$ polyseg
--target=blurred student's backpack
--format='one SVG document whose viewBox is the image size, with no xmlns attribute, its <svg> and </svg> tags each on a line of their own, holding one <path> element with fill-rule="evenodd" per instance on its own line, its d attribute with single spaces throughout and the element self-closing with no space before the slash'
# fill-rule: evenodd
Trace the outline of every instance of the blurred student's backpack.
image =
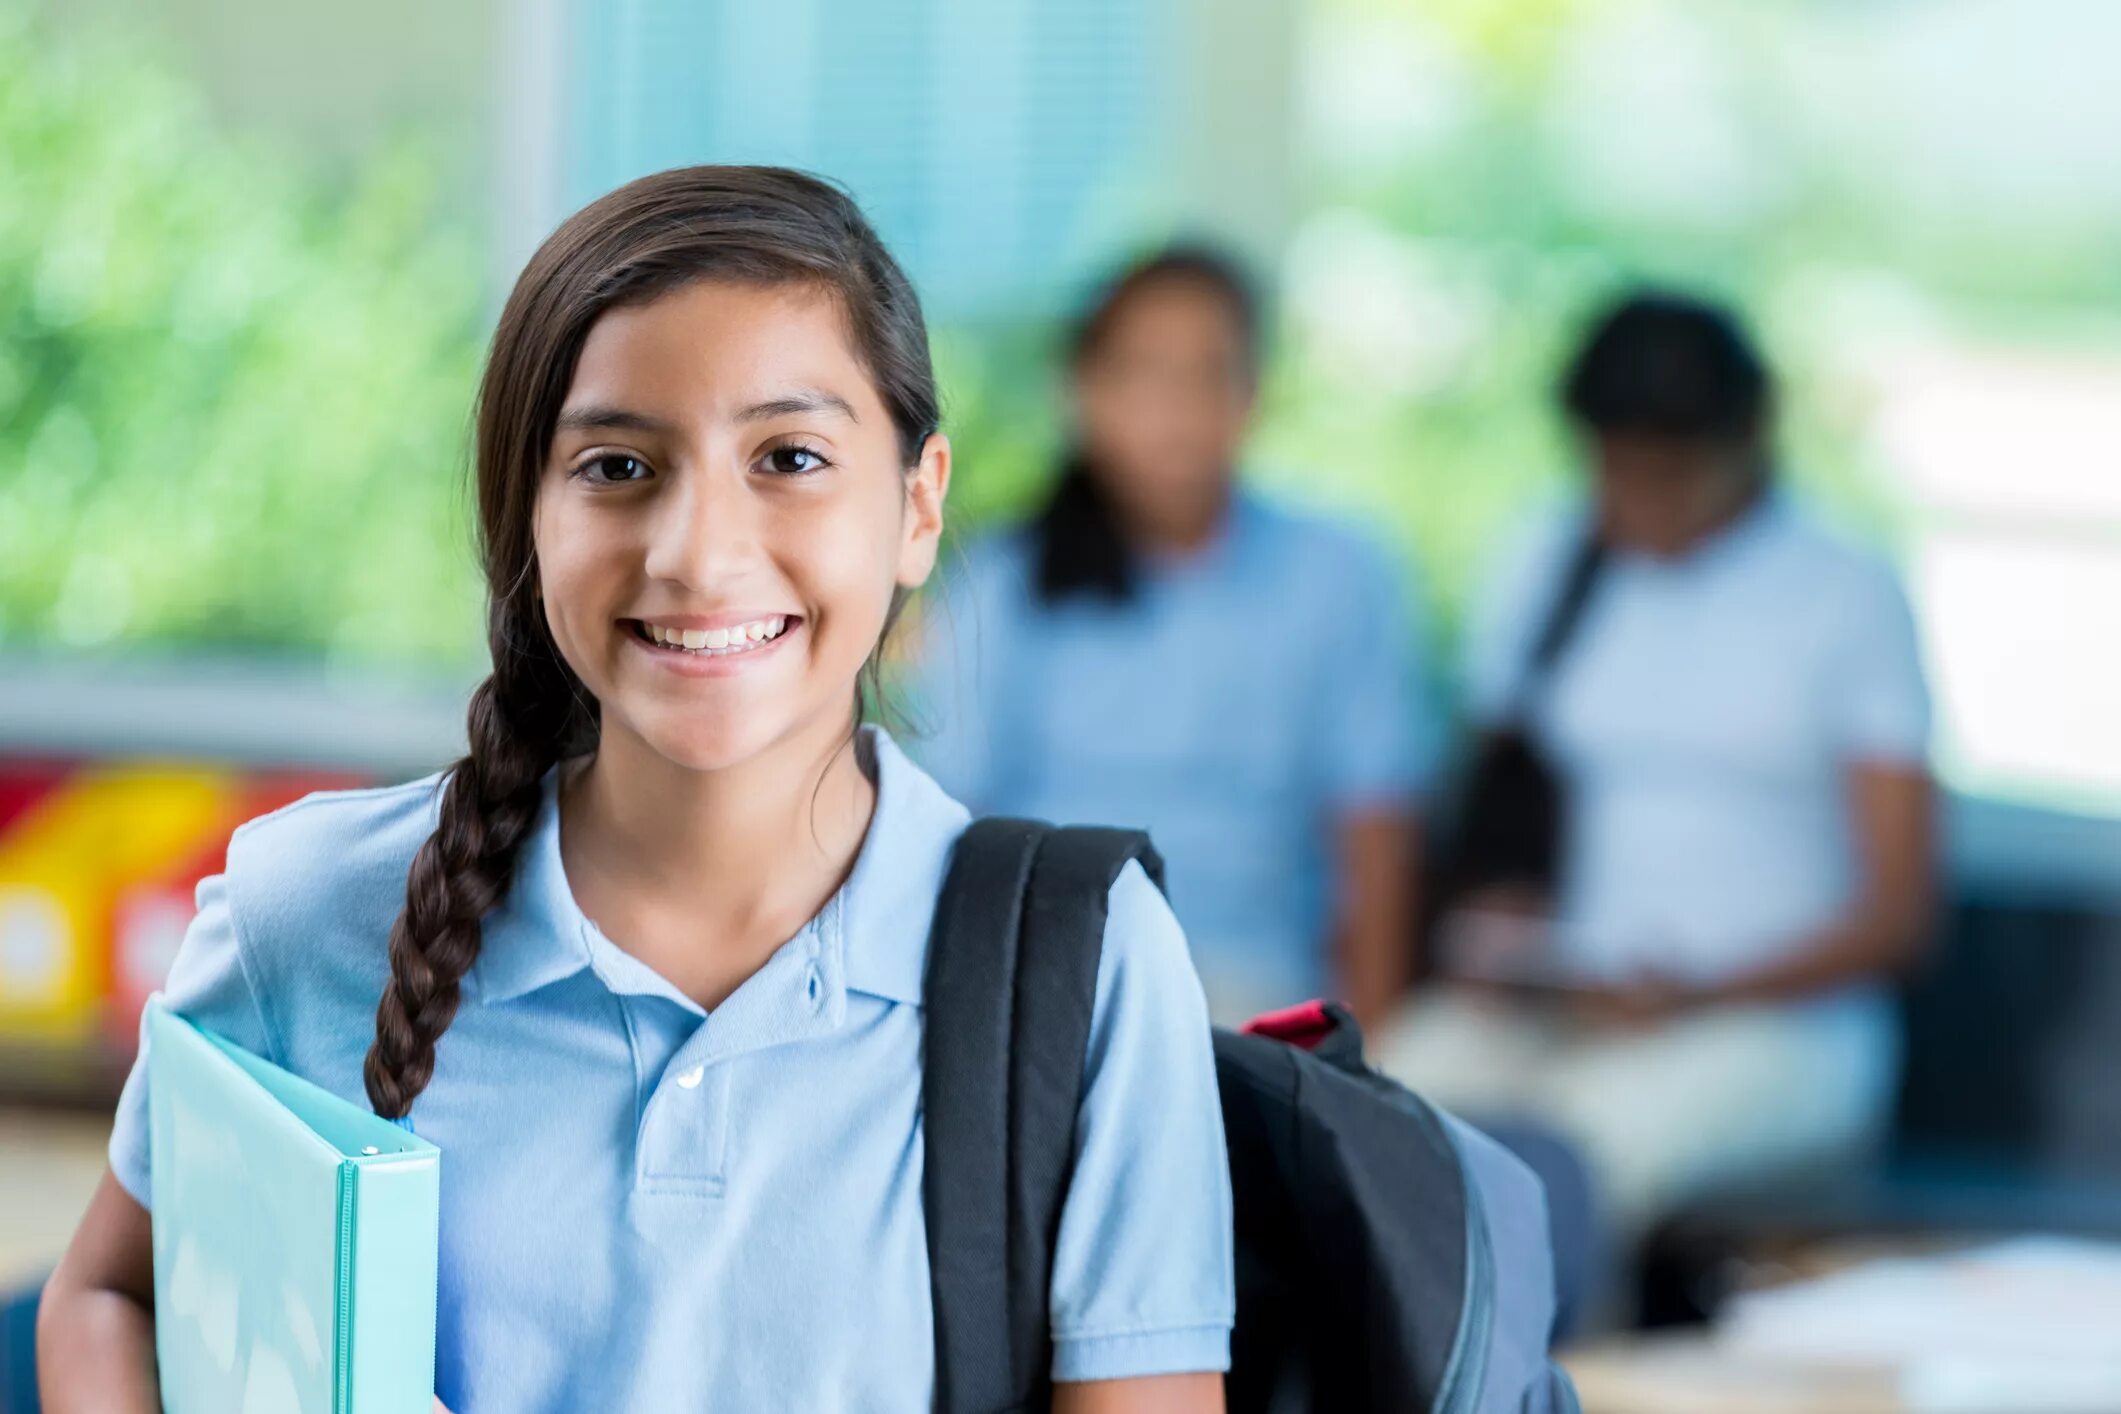
<svg viewBox="0 0 2121 1414">
<path fill-rule="evenodd" d="M 1232 1413 L 1430 1411 L 1434 1414 L 1556 1414 L 1577 1409 L 1573 1388 L 1547 1357 L 1555 1292 L 1544 1196 L 1529 1170 L 1490 1140 L 1364 1066 L 1353 1021 L 1337 1006 L 1315 1004 L 1213 1036 L 1234 1191 L 1238 1306 L 1226 1400 Z M 1043 1410 L 1051 1403 L 1049 1292 L 1054 1244 L 1072 1166 L 1076 1118 L 1110 888 L 1131 859 L 1161 884 L 1161 862 L 1144 833 L 978 820 L 960 841 L 938 910 L 925 987 L 925 1207 L 933 1289 L 939 1414 Z"/>
<path fill-rule="evenodd" d="M 1420 916 L 1416 923 L 1415 954 L 1417 969 L 1424 973 L 1438 966 L 1442 922 L 1475 895 L 1498 886 L 1519 893 L 1550 896 L 1562 867 L 1565 850 L 1566 784 L 1537 739 L 1530 724 L 1548 683 L 1575 636 L 1609 557 L 1598 535 L 1587 532 L 1574 547 L 1500 720 L 1475 737 L 1443 790 L 1435 828 L 1425 833 Z"/>
</svg>

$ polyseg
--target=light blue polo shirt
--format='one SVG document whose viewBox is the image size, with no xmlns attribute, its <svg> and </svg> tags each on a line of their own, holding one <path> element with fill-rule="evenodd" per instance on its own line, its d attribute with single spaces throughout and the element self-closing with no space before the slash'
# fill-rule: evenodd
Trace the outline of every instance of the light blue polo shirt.
<svg viewBox="0 0 2121 1414">
<path fill-rule="evenodd" d="M 1121 605 L 1080 596 L 1049 607 L 1036 598 L 1037 541 L 1023 529 L 970 544 L 928 614 L 914 711 L 922 735 L 909 746 L 947 790 L 980 812 L 1148 827 L 1167 861 L 1170 896 L 1222 1020 L 1334 992 L 1330 947 L 1335 901 L 1334 822 L 1345 811 L 1381 805 L 1411 807 L 1428 775 L 1437 735 L 1422 690 L 1419 625 L 1407 584 L 1380 545 L 1351 527 L 1240 491 L 1217 538 L 1197 553 L 1143 564 L 1134 601 Z"/>
<path fill-rule="evenodd" d="M 850 878 L 819 914 L 710 1014 L 608 938 L 577 907 L 562 868 L 554 772 L 509 898 L 486 922 L 483 947 L 412 1120 L 444 1153 L 436 1391 L 457 1414 L 687 1409 L 903 1411 L 929 1407 L 934 1385 L 932 1315 L 922 1202 L 921 997 L 927 939 L 952 846 L 970 817 L 880 731 L 864 729 L 878 784 L 877 808 Z M 1056 1379 L 1103 1379 L 1226 1368 L 1234 1302 L 1230 1189 L 1204 1004 L 1176 919 L 1139 868 L 1114 884 L 1088 1051 L 1075 1171 L 1060 1229 L 1052 1284 Z M 224 874 L 207 879 L 165 994 L 176 1011 L 364 1106 L 362 1070 L 409 862 L 436 822 L 438 776 L 398 787 L 317 794 L 239 829 Z M 143 1204 L 151 1202 L 146 1110 L 152 1063 L 144 1053 L 125 1086 L 109 1151 L 117 1180 Z"/>
<path fill-rule="evenodd" d="M 1685 555 L 1669 559 L 1617 552 L 1609 559 L 1570 644 L 1537 704 L 1533 723 L 1569 779 L 1569 845 L 1556 922 L 1568 961 L 1593 976 L 1623 977 L 1645 970 L 1715 981 L 1786 957 L 1847 913 L 1860 885 L 1860 853 L 1847 793 L 1847 771 L 1859 763 L 1919 769 L 1927 759 L 1932 715 L 1916 625 L 1898 578 L 1884 561 L 1834 532 L 1779 490 Z M 1475 716 L 1493 722 L 1508 711 L 1585 521 L 1586 508 L 1574 503 L 1542 513 L 1503 549 L 1469 624 L 1467 678 Z M 1875 989 L 1860 989 L 1883 1024 L 1885 998 Z"/>
</svg>

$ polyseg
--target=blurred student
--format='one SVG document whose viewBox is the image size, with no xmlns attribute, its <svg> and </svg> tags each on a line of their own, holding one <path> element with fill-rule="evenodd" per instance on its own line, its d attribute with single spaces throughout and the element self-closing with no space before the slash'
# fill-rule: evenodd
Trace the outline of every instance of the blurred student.
<svg viewBox="0 0 2121 1414">
<path fill-rule="evenodd" d="M 1474 717 L 1490 733 L 1521 727 L 1558 778 L 1560 863 L 1551 892 L 1501 886 L 1462 901 L 1441 932 L 1459 946 L 1436 960 L 1445 974 L 1407 1006 L 1378 1049 L 1388 1071 L 1441 1101 L 1471 1112 L 1523 1114 L 1550 1123 L 1581 1145 L 1623 1233 L 1711 1185 L 1825 1164 L 1858 1153 L 1888 1115 L 1900 1050 L 1887 984 L 1918 956 L 1930 911 L 1933 862 L 1932 787 L 1925 763 L 1931 713 L 1908 602 L 1886 566 L 1828 533 L 1776 483 L 1770 378 L 1757 351 L 1728 312 L 1688 298 L 1646 292 L 1626 299 L 1599 321 L 1566 375 L 1561 396 L 1590 474 L 1585 498 L 1535 526 L 1502 560 L 1469 625 L 1467 679 Z"/>
<path fill-rule="evenodd" d="M 1228 1019 L 1326 993 L 1347 999 L 1362 1020 L 1376 1021 L 1403 985 L 1414 803 L 1422 769 L 1412 632 L 1404 589 L 1382 549 L 1351 530 L 1275 504 L 1238 485 L 1238 462 L 1255 404 L 1261 358 L 1258 302 L 1243 273 L 1217 254 L 1174 247 L 1125 270 L 1080 318 L 1067 353 L 1074 437 L 1046 503 L 1027 526 L 970 545 L 944 603 L 930 607 L 920 697 L 929 739 L 916 748 L 939 782 L 979 812 L 1147 826 L 1167 859 L 1170 892 L 1218 1018 Z"/>
</svg>

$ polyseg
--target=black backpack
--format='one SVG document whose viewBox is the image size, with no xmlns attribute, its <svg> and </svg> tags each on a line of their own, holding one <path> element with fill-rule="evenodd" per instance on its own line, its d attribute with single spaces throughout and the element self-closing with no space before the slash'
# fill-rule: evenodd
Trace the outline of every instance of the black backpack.
<svg viewBox="0 0 2121 1414">
<path fill-rule="evenodd" d="M 1444 791 L 1437 826 L 1427 837 L 1415 955 L 1420 972 L 1434 970 L 1441 922 L 1472 895 L 1492 886 L 1507 885 L 1551 895 L 1565 858 L 1566 785 L 1529 723 L 1539 698 L 1574 639 L 1609 557 L 1601 538 L 1588 532 L 1574 548 L 1501 722 L 1476 737 Z"/>
<path fill-rule="evenodd" d="M 1539 1414 L 1576 1409 L 1572 1388 L 1547 1357 L 1555 1294 L 1546 1212 L 1538 1180 L 1501 1147 L 1363 1066 L 1359 1034 L 1339 1006 L 1313 1004 L 1271 1020 L 1260 1035 L 1217 1030 L 1213 1037 L 1233 1185 L 1238 1305 L 1226 1399 L 1233 1414 L 1303 1410 Z M 1110 887 L 1131 860 L 1161 886 L 1162 862 L 1141 832 L 977 820 L 958 844 L 939 906 L 924 987 L 925 1210 L 935 1318 L 938 1414 L 995 1414 L 1046 1409 L 1051 1401 L 1049 1300 L 1053 1250 L 1072 1168 L 1075 1127 Z"/>
</svg>

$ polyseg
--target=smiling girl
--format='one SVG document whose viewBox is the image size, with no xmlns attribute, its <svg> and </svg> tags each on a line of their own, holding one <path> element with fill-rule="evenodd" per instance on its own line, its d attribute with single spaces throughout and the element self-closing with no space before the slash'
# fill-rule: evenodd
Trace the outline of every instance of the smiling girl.
<svg viewBox="0 0 2121 1414">
<path fill-rule="evenodd" d="M 165 994 L 173 1008 L 279 1065 L 413 1126 L 445 1152 L 436 1395 L 456 1413 L 641 1409 L 918 1410 L 935 1401 L 934 1333 L 922 1201 L 922 974 L 939 891 L 967 814 L 863 717 L 862 687 L 901 603 L 934 565 L 951 463 L 915 293 L 848 197 L 782 169 L 699 167 L 637 180 L 573 216 L 531 259 L 500 318 L 478 405 L 477 487 L 493 672 L 471 699 L 469 754 L 449 771 L 404 786 L 316 795 L 238 830 L 224 874 L 208 879 Z M 1219 1410 L 1233 1308 L 1230 1199 L 1204 1005 L 1177 923 L 1137 865 L 1113 886 L 1051 1296 L 1056 1411 Z M 120 1102 L 107 1175 L 47 1293 L 38 1331 L 45 1406 L 52 1412 L 155 1410 L 147 1102 L 152 1059 L 143 1052 Z"/>
</svg>

